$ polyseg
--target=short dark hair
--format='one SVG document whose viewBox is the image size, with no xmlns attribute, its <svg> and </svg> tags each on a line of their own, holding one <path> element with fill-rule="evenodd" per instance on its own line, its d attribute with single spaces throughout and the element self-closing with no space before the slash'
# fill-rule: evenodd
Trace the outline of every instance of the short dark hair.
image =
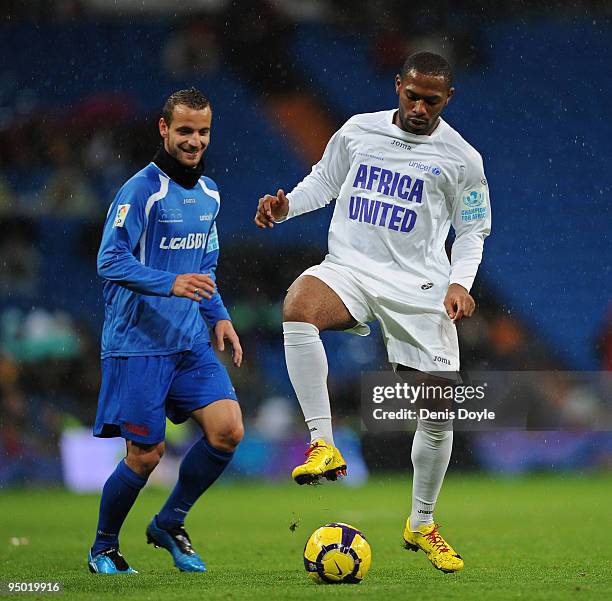
<svg viewBox="0 0 612 601">
<path fill-rule="evenodd" d="M 208 107 L 212 110 L 210 102 L 200 91 L 193 87 L 191 88 L 175 91 L 167 98 L 162 110 L 162 116 L 167 124 L 170 124 L 173 114 L 174 108 L 180 104 L 196 110 L 202 110 Z"/>
<path fill-rule="evenodd" d="M 443 77 L 451 88 L 453 76 L 451 67 L 449 63 L 443 56 L 430 52 L 418 52 L 408 56 L 401 69 L 401 78 L 405 77 L 409 72 L 413 70 L 424 75 L 437 76 Z"/>
</svg>

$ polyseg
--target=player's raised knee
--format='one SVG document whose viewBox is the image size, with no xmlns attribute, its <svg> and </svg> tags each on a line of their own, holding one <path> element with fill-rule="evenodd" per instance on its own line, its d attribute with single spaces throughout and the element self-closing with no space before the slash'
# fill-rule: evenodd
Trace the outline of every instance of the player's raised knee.
<svg viewBox="0 0 612 601">
<path fill-rule="evenodd" d="M 285 299 L 283 305 L 283 321 L 305 322 L 315 324 L 316 317 L 311 305 L 306 300 L 302 295 L 296 294 L 292 294 L 290 290 Z"/>
<path fill-rule="evenodd" d="M 216 431 L 208 434 L 209 443 L 214 447 L 220 450 L 228 452 L 233 452 L 243 439 L 244 433 L 244 428 L 242 422 L 233 422 L 225 424 L 217 429 Z"/>
</svg>

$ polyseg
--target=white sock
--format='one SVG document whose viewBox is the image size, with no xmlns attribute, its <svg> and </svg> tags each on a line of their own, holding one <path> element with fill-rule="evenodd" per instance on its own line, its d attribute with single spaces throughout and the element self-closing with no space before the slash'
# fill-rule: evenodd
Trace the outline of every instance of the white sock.
<svg viewBox="0 0 612 601">
<path fill-rule="evenodd" d="M 334 444 L 331 422 L 331 412 L 327 384 L 328 366 L 325 351 L 320 337 L 318 328 L 312 324 L 304 322 L 283 322 L 285 356 L 288 373 L 302 410 L 306 423 L 310 429 L 311 441 L 321 439 L 330 444 Z"/>
<path fill-rule="evenodd" d="M 410 518 L 410 529 L 416 531 L 419 526 L 432 524 L 434 509 L 450 459 L 453 439 L 452 420 L 444 422 L 435 422 L 423 420 L 419 420 L 413 441 L 411 457 L 414 471 L 412 493 L 412 508 Z"/>
</svg>

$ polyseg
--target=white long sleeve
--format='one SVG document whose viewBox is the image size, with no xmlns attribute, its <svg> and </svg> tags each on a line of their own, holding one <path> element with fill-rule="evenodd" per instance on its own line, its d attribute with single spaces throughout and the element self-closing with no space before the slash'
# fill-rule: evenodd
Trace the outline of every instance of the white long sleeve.
<svg viewBox="0 0 612 601">
<path fill-rule="evenodd" d="M 465 165 L 463 170 L 465 174 L 462 189 L 453 199 L 452 222 L 456 234 L 451 253 L 451 264 L 450 283 L 457 283 L 470 291 L 482 258 L 484 241 L 491 231 L 491 216 L 488 186 L 485 176 L 481 157 L 478 155 Z"/>
<path fill-rule="evenodd" d="M 342 128 L 332 136 L 327 145 L 322 158 L 312 169 L 310 173 L 287 195 L 289 202 L 289 211 L 286 219 L 324 207 L 337 197 L 348 173 L 350 166 Z"/>
</svg>

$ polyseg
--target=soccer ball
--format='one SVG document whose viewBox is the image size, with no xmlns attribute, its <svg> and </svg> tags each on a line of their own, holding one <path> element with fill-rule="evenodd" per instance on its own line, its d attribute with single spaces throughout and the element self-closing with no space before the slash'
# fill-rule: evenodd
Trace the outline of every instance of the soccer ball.
<svg viewBox="0 0 612 601">
<path fill-rule="evenodd" d="M 310 578 L 319 583 L 335 584 L 344 583 L 360 583 L 369 570 L 371 563 L 371 548 L 365 537 L 359 530 L 345 523 L 331 523 L 317 529 L 309 538 L 304 549 L 304 564 Z"/>
</svg>

